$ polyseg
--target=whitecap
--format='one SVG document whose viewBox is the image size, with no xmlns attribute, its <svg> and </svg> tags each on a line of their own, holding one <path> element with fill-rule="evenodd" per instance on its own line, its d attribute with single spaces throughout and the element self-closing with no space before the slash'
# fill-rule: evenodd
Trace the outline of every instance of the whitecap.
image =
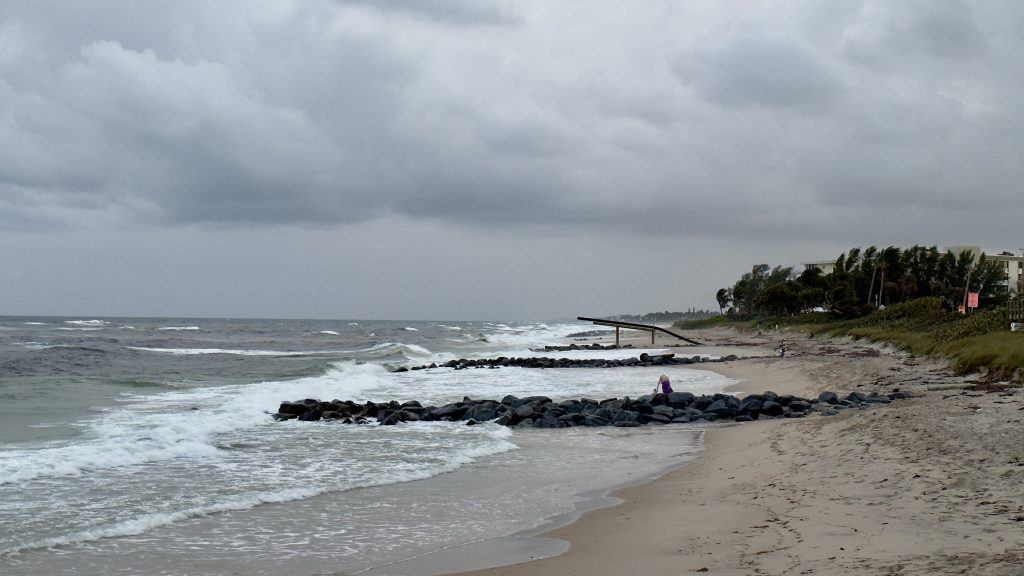
<svg viewBox="0 0 1024 576">
<path fill-rule="evenodd" d="M 385 342 L 357 351 L 361 353 L 368 353 L 380 357 L 387 356 L 393 354 L 399 354 L 408 359 L 424 358 L 433 355 L 430 350 L 422 346 L 417 345 L 391 342 Z"/>
<path fill-rule="evenodd" d="M 304 356 L 322 354 L 330 352 L 302 351 L 253 350 L 239 349 L 197 348 L 169 348 L 139 347 L 129 346 L 128 349 L 142 351 L 179 355 L 196 355 L 217 354 L 251 356 Z"/>
<path fill-rule="evenodd" d="M 28 481 L 40 478 L 77 476 L 101 469 L 119 468 L 179 458 L 216 459 L 221 455 L 216 443 L 215 435 L 252 429 L 273 424 L 267 414 L 267 409 L 276 408 L 282 400 L 298 398 L 359 398 L 368 390 L 379 389 L 388 372 L 376 364 L 335 363 L 321 375 L 291 380 L 177 390 L 154 394 L 124 394 L 123 398 L 132 403 L 127 408 L 106 411 L 92 421 L 83 423 L 89 431 L 90 440 L 40 449 L 0 450 L 0 485 Z"/>
<path fill-rule="evenodd" d="M 36 342 L 20 342 L 15 344 L 31 350 L 42 350 L 55 348 L 58 346 Z"/>
<path fill-rule="evenodd" d="M 157 330 L 168 331 L 196 331 L 200 330 L 200 326 L 169 326 L 157 328 Z"/>
</svg>

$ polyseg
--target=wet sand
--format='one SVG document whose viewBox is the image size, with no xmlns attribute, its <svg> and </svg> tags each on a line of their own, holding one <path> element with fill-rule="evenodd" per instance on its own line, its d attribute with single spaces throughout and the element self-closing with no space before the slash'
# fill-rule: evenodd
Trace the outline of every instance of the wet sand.
<svg viewBox="0 0 1024 576">
<path fill-rule="evenodd" d="M 678 355 L 733 353 L 745 358 L 731 363 L 700 365 L 739 381 L 729 392 L 740 394 L 766 391 L 816 397 L 820 391 L 910 391 L 917 397 L 829 417 L 763 421 L 711 428 L 705 437 L 706 447 L 696 460 L 649 483 L 616 491 L 623 504 L 588 512 L 577 521 L 544 535 L 571 543 L 566 554 L 472 573 L 479 576 L 642 574 L 646 575 L 709 574 L 764 575 L 815 574 L 945 574 L 1024 575 L 1024 391 L 997 383 L 952 375 L 941 362 L 922 359 L 885 347 L 843 339 L 815 339 L 782 333 L 748 334 L 719 329 L 686 333 L 705 346 L 672 348 Z M 787 355 L 780 359 L 774 351 L 785 338 Z M 650 346 L 649 335 L 636 337 L 637 346 Z M 659 335 L 657 345 L 676 344 Z"/>
</svg>

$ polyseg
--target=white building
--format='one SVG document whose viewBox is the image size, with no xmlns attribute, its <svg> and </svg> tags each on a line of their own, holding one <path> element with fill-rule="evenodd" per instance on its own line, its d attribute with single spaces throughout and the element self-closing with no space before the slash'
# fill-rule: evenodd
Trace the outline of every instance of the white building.
<svg viewBox="0 0 1024 576">
<path fill-rule="evenodd" d="M 986 255 L 987 259 L 1000 263 L 1002 265 L 1006 279 L 1006 289 L 1012 293 L 1019 294 L 1024 293 L 1024 256 L 1020 256 L 1016 255 L 1011 252 L 1001 252 L 1000 254 L 992 255 Z"/>
</svg>

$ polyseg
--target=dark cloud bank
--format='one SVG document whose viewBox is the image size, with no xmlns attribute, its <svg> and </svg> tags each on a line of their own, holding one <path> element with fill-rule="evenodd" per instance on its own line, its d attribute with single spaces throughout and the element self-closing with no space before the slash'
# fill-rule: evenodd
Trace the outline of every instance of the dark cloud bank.
<svg viewBox="0 0 1024 576">
<path fill-rule="evenodd" d="M 860 245 L 972 243 L 993 250 L 1020 248 L 1024 11 L 1017 3 L 814 1 L 729 5 L 718 2 L 607 3 L 358 1 L 176 3 L 156 5 L 111 0 L 82 4 L 8 1 L 0 8 L 0 191 L 0 273 L 10 287 L 3 313 L 82 313 L 430 317 L 541 317 L 714 305 L 713 292 L 759 261 L 794 265 Z"/>
</svg>

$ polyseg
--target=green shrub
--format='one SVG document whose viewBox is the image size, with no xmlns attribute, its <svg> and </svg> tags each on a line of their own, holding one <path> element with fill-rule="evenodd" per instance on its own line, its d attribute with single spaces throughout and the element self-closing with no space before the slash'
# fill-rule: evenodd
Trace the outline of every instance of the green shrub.
<svg viewBox="0 0 1024 576">
<path fill-rule="evenodd" d="M 886 342 L 918 355 L 934 356 L 949 359 L 951 367 L 959 374 L 985 370 L 995 377 L 1024 379 L 1024 333 L 1013 333 L 1008 330 L 1009 322 L 1005 307 L 965 315 L 944 310 L 940 298 L 922 298 L 881 309 L 861 318 L 837 321 L 829 319 L 828 314 L 806 314 L 778 319 L 762 318 L 755 322 L 735 322 L 723 317 L 714 319 L 714 323 L 704 325 L 727 325 L 741 330 L 762 329 L 779 325 L 811 335 L 821 334 L 869 339 L 874 342 Z"/>
<path fill-rule="evenodd" d="M 1006 332 L 1009 322 L 1005 308 L 1001 307 L 993 310 L 985 311 L 965 316 L 961 315 L 959 320 L 951 322 L 939 327 L 935 330 L 934 337 L 937 342 L 943 343 L 980 335 L 996 332 Z"/>
</svg>

